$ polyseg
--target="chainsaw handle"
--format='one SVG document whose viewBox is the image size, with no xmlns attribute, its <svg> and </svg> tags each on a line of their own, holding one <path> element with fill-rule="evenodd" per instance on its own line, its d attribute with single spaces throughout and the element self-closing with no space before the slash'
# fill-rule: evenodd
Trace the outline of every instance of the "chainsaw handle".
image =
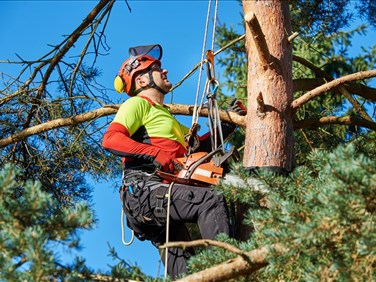
<svg viewBox="0 0 376 282">
<path fill-rule="evenodd" d="M 206 155 L 198 160 L 191 166 L 187 169 L 187 173 L 184 176 L 184 178 L 189 179 L 195 170 L 199 165 L 203 163 L 208 159 L 209 159 L 214 155 L 219 152 L 222 152 L 222 149 L 219 148 L 211 152 L 207 155 Z"/>
</svg>

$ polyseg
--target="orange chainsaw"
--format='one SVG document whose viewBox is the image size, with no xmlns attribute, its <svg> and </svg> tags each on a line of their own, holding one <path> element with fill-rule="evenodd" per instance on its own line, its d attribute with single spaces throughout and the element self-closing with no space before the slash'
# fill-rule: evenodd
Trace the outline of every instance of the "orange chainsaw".
<svg viewBox="0 0 376 282">
<path fill-rule="evenodd" d="M 231 155 L 235 160 L 239 160 L 239 155 L 235 147 L 232 147 L 230 151 L 224 154 L 223 153 L 222 149 L 217 149 L 209 153 L 205 152 L 201 152 L 193 153 L 187 156 L 175 159 L 174 162 L 175 174 L 157 171 L 157 174 L 161 177 L 169 181 L 182 184 L 201 186 L 217 185 L 223 177 L 224 170 L 222 165 Z"/>
</svg>

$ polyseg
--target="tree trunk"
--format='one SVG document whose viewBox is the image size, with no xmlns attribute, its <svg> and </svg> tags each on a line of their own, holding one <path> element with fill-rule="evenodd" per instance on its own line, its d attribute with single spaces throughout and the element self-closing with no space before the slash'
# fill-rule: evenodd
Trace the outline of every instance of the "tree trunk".
<svg viewBox="0 0 376 282">
<path fill-rule="evenodd" d="M 287 172 L 292 170 L 294 161 L 294 148 L 292 114 L 291 108 L 292 96 L 292 47 L 287 37 L 291 34 L 289 6 L 287 1 L 280 0 L 260 1 L 251 1 L 243 0 L 243 8 L 246 24 L 246 46 L 248 57 L 248 109 L 244 157 L 243 162 L 244 168 L 267 168 L 277 172 Z"/>
</svg>

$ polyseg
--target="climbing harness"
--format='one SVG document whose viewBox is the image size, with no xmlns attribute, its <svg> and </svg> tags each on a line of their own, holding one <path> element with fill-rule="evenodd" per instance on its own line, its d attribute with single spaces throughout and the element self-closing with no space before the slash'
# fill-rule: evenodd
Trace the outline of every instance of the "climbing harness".
<svg viewBox="0 0 376 282">
<path fill-rule="evenodd" d="M 131 244 L 136 236 L 139 240 L 152 239 L 148 235 L 137 229 L 135 231 L 132 227 L 132 236 L 129 242 L 126 242 L 124 238 L 124 214 L 126 214 L 128 219 L 132 219 L 141 222 L 147 222 L 150 226 L 161 227 L 166 224 L 166 211 L 164 207 L 164 202 L 167 186 L 162 184 L 158 181 L 153 179 L 158 177 L 153 173 L 149 174 L 141 171 L 125 169 L 122 176 L 122 184 L 119 190 L 120 195 L 120 199 L 122 203 L 122 215 L 121 219 L 122 235 L 122 243 L 127 246 Z M 146 217 L 140 213 L 139 209 L 134 210 L 128 201 L 130 200 L 139 207 L 142 201 L 141 199 L 146 191 L 147 195 L 152 191 L 158 189 L 157 199 L 154 214 L 149 217 Z"/>
</svg>

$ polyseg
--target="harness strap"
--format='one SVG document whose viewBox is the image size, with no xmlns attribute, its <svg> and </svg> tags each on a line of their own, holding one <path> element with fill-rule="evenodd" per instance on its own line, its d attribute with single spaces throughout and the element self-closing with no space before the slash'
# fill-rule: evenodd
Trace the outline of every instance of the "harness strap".
<svg viewBox="0 0 376 282">
<path fill-rule="evenodd" d="M 140 171 L 124 170 L 123 175 L 122 185 L 120 189 L 120 196 L 122 203 L 123 207 L 126 211 L 127 215 L 133 218 L 140 223 L 144 223 L 146 221 L 150 224 L 155 224 L 159 226 L 164 226 L 166 217 L 166 211 L 164 207 L 164 201 L 166 193 L 167 185 L 162 184 L 159 179 L 154 181 L 155 174 L 150 174 Z M 146 218 L 140 213 L 140 209 L 135 213 L 128 203 L 127 198 L 132 197 L 138 201 L 138 205 L 141 206 L 141 198 L 144 192 L 146 192 L 149 194 L 158 188 L 156 206 L 154 210 L 152 218 Z"/>
</svg>

